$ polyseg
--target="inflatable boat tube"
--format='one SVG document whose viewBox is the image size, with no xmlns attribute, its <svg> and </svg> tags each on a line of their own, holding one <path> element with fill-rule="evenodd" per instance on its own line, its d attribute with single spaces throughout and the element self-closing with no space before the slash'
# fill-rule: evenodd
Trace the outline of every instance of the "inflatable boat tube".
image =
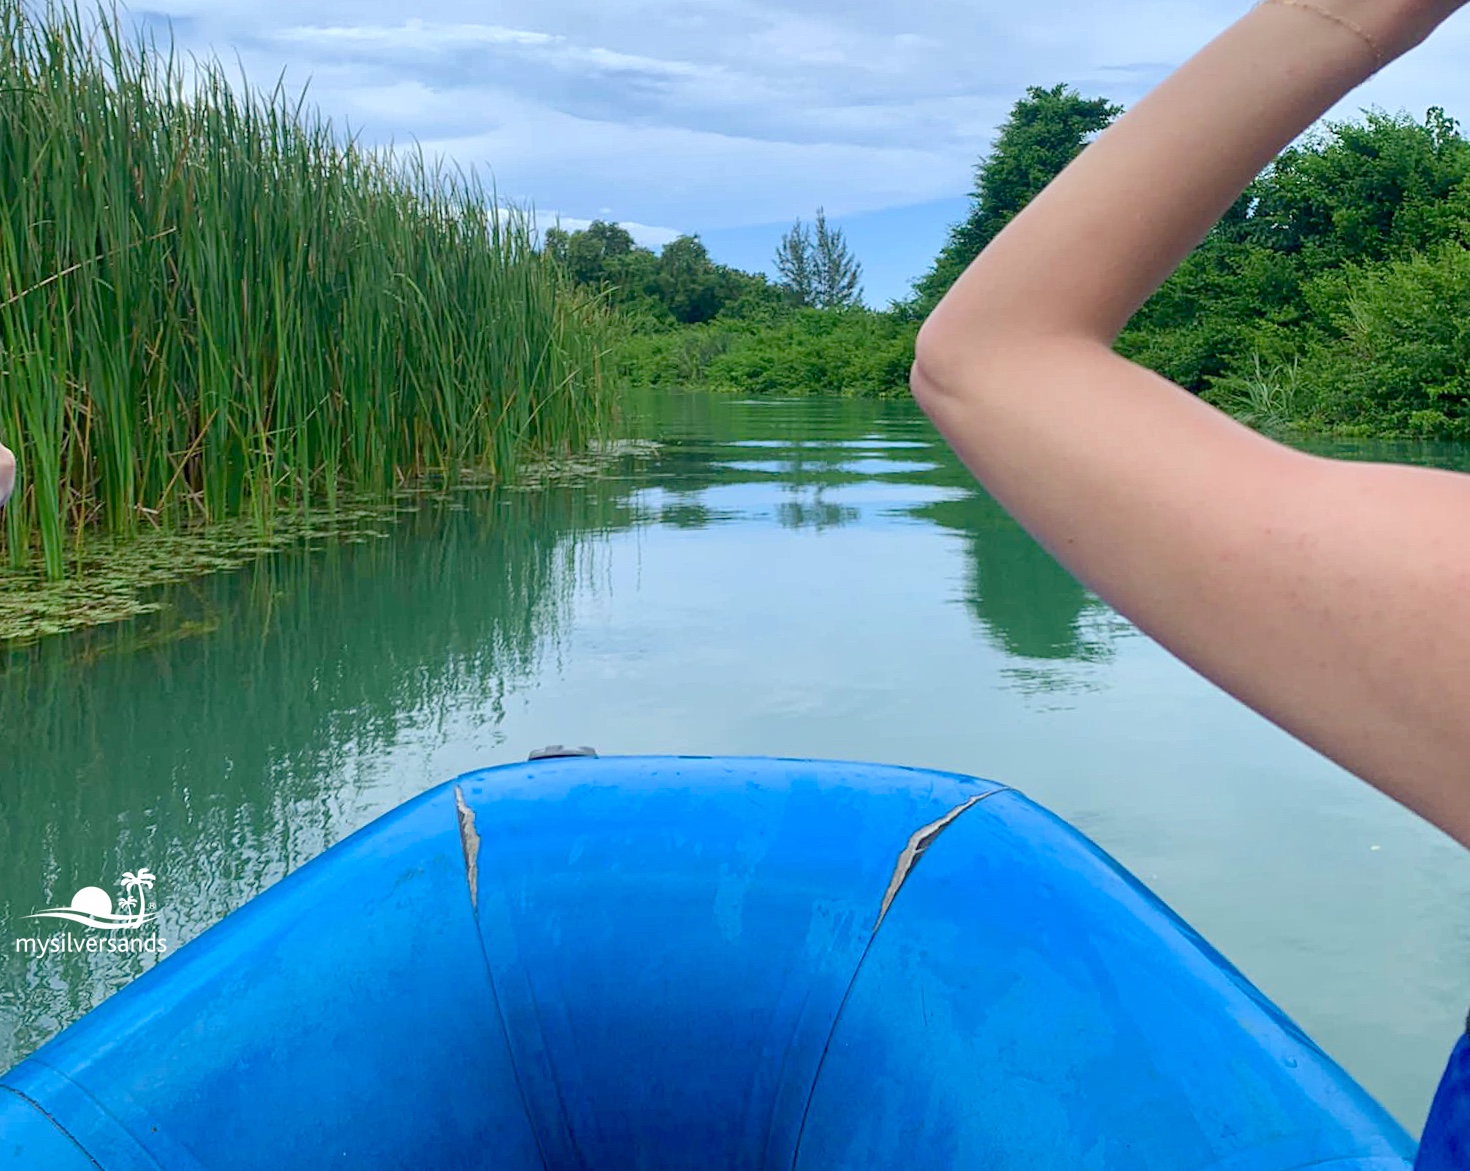
<svg viewBox="0 0 1470 1171">
<path fill-rule="evenodd" d="M 411 800 L 330 849 L 152 968 L 0 1078 L 0 1170 L 51 1171 L 457 1171 L 745 1171 L 1160 1168 L 1170 1171 L 1406 1171 L 1415 1144 L 1378 1104 L 1228 962 L 1098 847 L 1019 793 L 977 778 L 926 770 L 827 761 L 692 757 L 548 758 L 469 774 Z"/>
</svg>

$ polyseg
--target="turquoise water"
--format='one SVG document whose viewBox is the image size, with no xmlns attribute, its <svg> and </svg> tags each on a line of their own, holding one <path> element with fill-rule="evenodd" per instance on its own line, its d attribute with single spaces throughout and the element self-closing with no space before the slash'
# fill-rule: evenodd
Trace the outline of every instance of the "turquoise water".
<svg viewBox="0 0 1470 1171">
<path fill-rule="evenodd" d="M 548 743 L 591 744 L 603 753 L 740 753 L 861 759 L 960 770 L 1010 783 L 1064 816 L 1113 853 L 1233 960 L 1416 1134 L 1470 998 L 1470 854 L 1196 676 L 1078 585 L 982 494 L 911 402 L 752 401 L 669 394 L 639 405 L 635 430 L 663 443 L 655 458 L 628 458 L 598 482 L 525 491 L 468 490 L 422 504 L 376 540 L 296 551 L 161 593 L 164 609 L 131 622 L 0 654 L 0 1063 L 9 1065 L 157 959 L 151 955 L 15 953 L 11 941 L 35 930 L 24 916 L 94 884 L 116 893 L 122 872 L 149 868 L 158 935 L 174 950 L 257 892 L 404 798 L 468 769 L 518 759 Z M 1355 444 L 1336 453 L 1463 466 L 1463 451 Z"/>
</svg>

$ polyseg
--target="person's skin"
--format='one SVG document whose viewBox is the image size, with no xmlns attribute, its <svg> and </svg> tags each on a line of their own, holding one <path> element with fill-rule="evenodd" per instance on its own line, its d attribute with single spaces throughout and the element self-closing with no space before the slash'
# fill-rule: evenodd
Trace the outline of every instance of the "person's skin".
<svg viewBox="0 0 1470 1171">
<path fill-rule="evenodd" d="M 1167 380 L 1115 354 L 1110 348 L 1129 319 L 1272 159 L 1375 69 L 1374 53 L 1360 36 L 1317 12 L 1272 2 L 1250 10 L 1105 131 L 984 250 L 930 316 L 919 333 L 910 385 L 918 402 L 975 476 L 1064 566 L 1163 646 L 1261 714 L 1470 846 L 1470 475 L 1422 468 L 1337 461 L 1302 454 L 1252 432 Z M 1370 33 L 1390 61 L 1418 44 L 1468 0 L 1314 0 Z"/>
<path fill-rule="evenodd" d="M 16 466 L 13 453 L 0 442 L 0 508 L 4 505 L 13 491 L 16 472 Z"/>
</svg>

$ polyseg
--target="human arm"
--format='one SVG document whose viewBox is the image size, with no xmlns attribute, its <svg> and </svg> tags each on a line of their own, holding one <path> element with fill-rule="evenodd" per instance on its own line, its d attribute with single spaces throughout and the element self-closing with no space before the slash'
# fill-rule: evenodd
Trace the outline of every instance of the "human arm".
<svg viewBox="0 0 1470 1171">
<path fill-rule="evenodd" d="M 1268 718 L 1470 845 L 1470 477 L 1426 469 L 1332 461 L 1301 454 L 1258 435 L 1110 349 L 1125 323 L 1273 157 L 1374 69 L 1373 53 L 1355 33 L 1309 10 L 1272 4 L 1250 10 L 1108 129 L 996 238 L 953 287 L 921 329 L 911 383 L 916 398 L 977 478 L 1064 565 L 1166 648 Z M 1416 45 L 1466 0 L 1317 0 L 1363 27 L 1392 59 Z"/>
</svg>

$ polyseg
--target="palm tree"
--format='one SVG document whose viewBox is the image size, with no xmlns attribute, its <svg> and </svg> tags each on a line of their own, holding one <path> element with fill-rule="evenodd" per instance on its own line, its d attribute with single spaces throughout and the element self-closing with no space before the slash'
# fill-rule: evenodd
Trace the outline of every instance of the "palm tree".
<svg viewBox="0 0 1470 1171">
<path fill-rule="evenodd" d="M 151 889 L 155 878 L 147 868 L 141 868 L 136 874 L 132 872 L 125 872 L 121 880 L 125 891 L 138 890 L 138 922 L 142 922 L 146 908 L 142 892 L 147 889 Z M 123 903 L 131 906 L 131 898 L 126 898 Z"/>
</svg>

